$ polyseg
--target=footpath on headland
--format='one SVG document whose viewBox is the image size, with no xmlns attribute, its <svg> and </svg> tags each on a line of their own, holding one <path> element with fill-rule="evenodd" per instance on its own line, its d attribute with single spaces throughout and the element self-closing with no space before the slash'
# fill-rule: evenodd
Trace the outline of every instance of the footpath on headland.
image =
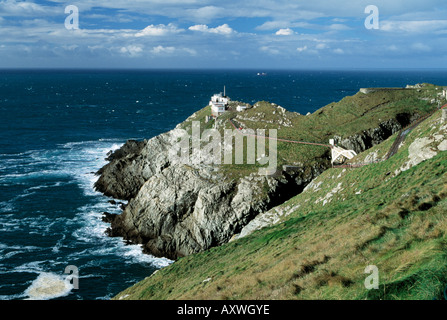
<svg viewBox="0 0 447 320">
<path fill-rule="evenodd" d="M 405 127 L 400 130 L 397 137 L 384 158 L 379 160 L 372 161 L 363 163 L 347 164 L 332 165 L 333 168 L 358 168 L 363 167 L 368 165 L 385 161 L 389 159 L 396 154 L 400 146 L 404 141 L 408 134 L 420 124 L 439 110 L 447 108 L 447 103 L 438 109 L 437 109 Z M 240 133 L 245 136 L 264 138 L 289 143 L 301 144 L 306 145 L 312 145 L 326 147 L 331 149 L 335 147 L 333 145 L 311 142 L 290 140 L 272 137 L 263 136 L 252 134 L 244 133 L 242 128 L 237 128 L 232 119 L 228 119 L 232 126 Z"/>
<path fill-rule="evenodd" d="M 333 148 L 333 146 L 328 144 L 324 144 L 311 142 L 299 141 L 289 140 L 285 139 L 277 138 L 270 137 L 244 133 L 241 128 L 237 128 L 231 119 L 228 119 L 228 120 L 235 129 L 242 134 L 246 136 L 251 136 L 256 137 L 265 138 L 269 139 L 283 142 L 300 144 L 311 145 L 321 146 L 331 148 Z"/>
</svg>

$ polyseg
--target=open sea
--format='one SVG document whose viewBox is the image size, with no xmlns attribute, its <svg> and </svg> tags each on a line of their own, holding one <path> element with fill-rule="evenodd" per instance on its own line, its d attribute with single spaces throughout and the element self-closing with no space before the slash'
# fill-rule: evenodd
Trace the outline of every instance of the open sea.
<svg viewBox="0 0 447 320">
<path fill-rule="evenodd" d="M 220 70 L 198 71 L 90 71 L 0 70 L 0 300 L 45 299 L 85 300 L 108 299 L 163 267 L 169 265 L 172 261 L 143 254 L 139 246 L 126 244 L 119 238 L 110 238 L 104 233 L 108 225 L 101 220 L 102 212 L 120 213 L 119 207 L 110 203 L 108 198 L 94 191 L 93 185 L 97 178 L 94 173 L 106 163 L 105 158 L 108 152 L 118 148 L 128 139 L 150 138 L 172 129 L 191 114 L 207 105 L 211 95 L 221 92 L 226 85 L 226 94 L 235 100 L 253 103 L 264 100 L 276 103 L 289 110 L 305 114 L 357 92 L 362 87 L 404 86 L 424 82 L 447 86 L 447 71 L 268 71 L 264 70 L 224 71 Z M 69 282 L 65 271 L 67 267 L 78 270 L 78 281 Z"/>
</svg>

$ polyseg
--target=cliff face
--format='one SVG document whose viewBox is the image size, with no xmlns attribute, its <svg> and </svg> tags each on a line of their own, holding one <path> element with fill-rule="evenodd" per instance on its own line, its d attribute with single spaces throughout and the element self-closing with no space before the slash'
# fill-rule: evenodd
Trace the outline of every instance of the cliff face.
<svg viewBox="0 0 447 320">
<path fill-rule="evenodd" d="M 400 113 L 396 117 L 380 123 L 378 127 L 374 128 L 370 128 L 365 130 L 360 133 L 356 134 L 344 139 L 338 136 L 334 136 L 335 143 L 344 148 L 349 150 L 353 150 L 357 153 L 362 152 L 378 144 L 379 144 L 390 136 L 408 125 L 414 121 L 417 120 L 418 116 L 413 114 L 405 113 Z"/>
<path fill-rule="evenodd" d="M 312 164 L 279 173 L 273 176 L 263 176 L 253 173 L 237 180 L 225 179 L 217 167 L 201 165 L 193 166 L 170 162 L 167 153 L 178 137 L 178 128 L 148 140 L 140 142 L 129 141 L 108 157 L 109 163 L 99 171 L 100 177 L 95 185 L 96 189 L 113 198 L 130 200 L 121 215 L 109 216 L 108 220 L 111 224 L 109 235 L 118 236 L 135 243 L 143 244 L 145 252 L 174 259 L 207 249 L 227 242 L 253 220 L 255 225 L 264 212 L 298 194 L 315 178 L 330 166 L 329 149 L 321 158 L 312 159 Z M 377 128 L 371 128 L 359 134 L 342 140 L 342 145 L 360 152 L 382 141 L 408 123 L 393 119 L 383 123 Z M 400 117 L 409 121 L 409 117 Z"/>
<path fill-rule="evenodd" d="M 223 244 L 258 213 L 268 208 L 268 203 L 273 200 L 270 195 L 260 199 L 256 196 L 263 179 L 272 184 L 271 194 L 275 194 L 279 182 L 269 178 L 263 177 L 256 181 L 251 182 L 246 179 L 236 182 L 220 182 L 206 170 L 181 166 L 170 166 L 152 177 L 145 183 L 136 197 L 130 201 L 122 215 L 116 217 L 112 223 L 112 228 L 117 234 L 135 242 L 143 243 L 146 251 L 158 256 L 173 258 L 187 255 L 204 250 L 212 246 Z"/>
<path fill-rule="evenodd" d="M 259 176 L 256 172 L 237 180 L 224 179 L 216 167 L 205 165 L 192 166 L 168 161 L 167 153 L 175 141 L 176 134 L 174 130 L 143 142 L 128 141 L 124 146 L 109 157 L 110 163 L 99 171 L 100 177 L 95 186 L 97 190 L 115 198 L 129 200 L 122 214 L 106 217 L 111 224 L 109 235 L 122 237 L 135 243 L 144 244 L 144 252 L 173 259 L 226 243 L 257 215 L 288 199 L 299 192 L 303 187 L 327 168 L 330 161 L 326 159 L 310 168 L 299 170 L 292 174 L 283 173 L 273 176 Z"/>
<path fill-rule="evenodd" d="M 364 163 L 367 158 L 384 159 L 382 163 L 365 166 L 360 169 L 330 168 L 315 179 L 298 195 L 252 220 L 240 233 L 241 238 L 219 247 L 176 262 L 118 294 L 114 299 L 175 300 L 202 299 L 285 300 L 344 299 L 348 300 L 443 299 L 447 280 L 447 218 L 445 214 L 447 203 L 447 123 L 441 120 L 441 112 L 436 112 L 408 133 L 395 154 L 389 158 L 384 158 L 401 135 L 397 134 L 387 140 L 356 156 L 351 163 Z M 364 284 L 368 274 L 364 273 L 365 267 L 372 264 L 380 270 L 380 290 L 366 290 Z M 270 226 L 253 232 L 263 226 Z"/>
<path fill-rule="evenodd" d="M 353 150 L 360 153 L 373 147 L 374 146 L 379 144 L 418 118 L 416 116 L 408 114 L 401 114 L 397 117 L 383 122 L 376 128 L 370 128 L 359 133 L 343 139 L 338 136 L 334 136 L 335 143 L 346 149 Z M 243 228 L 240 233 L 236 235 L 233 239 L 241 238 L 251 233 L 264 227 L 273 225 L 283 217 L 287 216 L 291 213 L 299 208 L 299 205 L 294 207 L 275 207 L 258 215 L 247 224 Z M 311 181 L 302 181 L 301 186 L 305 187 L 304 190 L 305 190 L 312 185 Z M 338 191 L 335 189 L 334 193 Z"/>
<path fill-rule="evenodd" d="M 162 169 L 169 165 L 168 159 L 165 155 L 168 147 L 172 138 L 171 131 L 153 138 L 149 141 L 137 141 L 129 140 L 119 149 L 110 155 L 107 159 L 109 163 L 97 172 L 100 176 L 95 184 L 95 188 L 106 195 L 116 199 L 129 200 L 135 197 L 142 186 L 151 176 L 162 171 Z"/>
<path fill-rule="evenodd" d="M 145 141 L 129 141 L 108 157 L 109 163 L 98 172 L 99 178 L 95 185 L 96 189 L 108 196 L 129 201 L 122 214 L 105 216 L 112 226 L 108 232 L 112 236 L 118 236 L 135 243 L 143 244 L 144 250 L 149 253 L 174 259 L 223 244 L 238 236 L 251 221 L 250 230 L 260 228 L 275 217 L 262 214 L 298 194 L 314 179 L 331 166 L 329 148 L 291 145 L 286 143 L 278 144 L 278 170 L 273 176 L 259 176 L 256 166 L 250 168 L 230 165 L 214 165 L 196 161 L 186 165 L 170 155 L 184 132 L 192 132 L 192 121 L 198 121 L 207 129 L 215 125 L 208 122 L 209 108 L 204 108 L 170 131 Z M 433 107 L 427 96 L 437 97 L 437 88 L 428 86 L 425 90 L 407 90 L 377 91 L 367 94 L 360 93 L 324 107 L 312 114 L 305 116 L 290 112 L 279 106 L 265 102 L 259 102 L 242 113 L 230 111 L 220 116 L 216 125 L 221 134 L 224 129 L 232 128 L 227 120 L 232 119 L 242 128 L 255 129 L 277 128 L 278 137 L 292 140 L 327 143 L 330 138 L 335 138 L 335 142 L 342 147 L 354 150 L 359 153 L 380 143 L 419 117 L 429 112 Z"/>
</svg>

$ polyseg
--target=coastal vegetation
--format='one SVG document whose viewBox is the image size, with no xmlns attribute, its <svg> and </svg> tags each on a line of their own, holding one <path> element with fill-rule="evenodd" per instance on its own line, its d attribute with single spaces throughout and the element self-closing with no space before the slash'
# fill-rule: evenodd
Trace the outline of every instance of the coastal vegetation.
<svg viewBox="0 0 447 320">
<path fill-rule="evenodd" d="M 438 149 L 438 154 L 402 172 L 411 155 L 409 149 L 418 140 L 447 134 L 447 125 L 440 122 L 440 110 L 411 132 L 395 156 L 386 161 L 355 169 L 333 168 L 327 170 L 317 178 L 300 194 L 279 206 L 283 210 L 291 212 L 274 225 L 260 229 L 247 236 L 218 247 L 178 259 L 175 263 L 117 295 L 114 299 L 430 299 L 443 299 L 447 280 L 447 215 L 447 153 Z M 365 289 L 364 281 L 368 275 L 364 272 L 367 265 L 376 265 L 379 271 L 379 289 Z M 357 156 L 353 161 L 362 161 L 370 154 L 384 155 L 396 137 L 396 133 L 384 142 Z M 429 147 L 435 149 L 441 144 L 440 140 Z"/>
<path fill-rule="evenodd" d="M 209 106 L 199 110 L 170 132 L 143 142 L 130 141 L 110 157 L 110 163 L 100 170 L 101 177 L 95 187 L 109 195 L 130 200 L 122 214 L 107 218 L 111 221 L 110 235 L 123 237 L 131 242 L 143 244 L 144 252 L 174 259 L 174 263 L 117 295 L 114 299 L 441 299 L 447 283 L 446 218 L 447 125 L 442 121 L 440 105 L 447 101 L 440 94 L 443 88 L 428 83 L 410 89 L 386 88 L 362 91 L 306 115 L 290 112 L 273 103 L 261 101 L 239 113 L 232 108 L 214 120 L 210 118 Z M 199 121 L 201 131 L 215 127 L 223 135 L 226 129 L 270 129 L 275 129 L 279 139 L 313 142 L 320 145 L 302 145 L 278 141 L 277 156 L 277 173 L 272 176 L 258 176 L 259 164 L 186 165 L 169 161 L 166 152 L 177 140 L 182 129 L 191 134 L 193 121 Z M 358 155 L 346 164 L 369 164 L 358 167 L 331 167 L 329 139 L 345 149 L 355 150 Z M 379 289 L 369 289 L 364 286 L 369 266 L 376 266 L 379 273 Z M 401 142 L 396 154 L 388 159 L 387 154 L 395 141 Z M 402 139 L 400 135 L 404 128 L 420 121 L 418 125 Z"/>
<path fill-rule="evenodd" d="M 330 139 L 337 135 L 339 140 L 347 139 L 369 128 L 378 128 L 384 122 L 390 119 L 395 119 L 404 126 L 416 118 L 425 116 L 438 107 L 437 103 L 438 93 L 442 92 L 442 87 L 430 84 L 424 84 L 417 89 L 396 88 L 373 90 L 367 94 L 360 92 L 352 96 L 347 96 L 340 101 L 331 103 L 319 109 L 312 114 L 304 115 L 286 110 L 280 106 L 266 101 L 260 101 L 242 112 L 237 112 L 235 106 L 242 103 L 236 101 L 229 111 L 219 116 L 216 126 L 214 120 L 206 121 L 206 117 L 211 115 L 210 107 L 206 107 L 200 110 L 181 124 L 180 127 L 191 133 L 191 127 L 192 121 L 200 121 L 201 132 L 215 127 L 224 137 L 224 130 L 233 130 L 234 128 L 229 120 L 233 121 L 238 128 L 251 129 L 265 129 L 268 137 L 268 129 L 277 129 L 277 137 L 281 139 L 318 143 L 328 145 Z M 278 169 L 285 165 L 298 165 L 304 167 L 312 165 L 315 159 L 330 158 L 330 151 L 327 147 L 308 145 L 300 145 L 279 141 L 277 145 Z M 234 161 L 232 166 L 224 165 L 220 167 L 226 178 L 230 177 L 236 179 L 257 171 L 261 165 L 257 163 L 238 165 Z M 244 150 L 247 151 L 246 142 L 244 138 Z M 268 139 L 265 146 L 268 151 Z M 248 158 L 245 153 L 244 159 Z"/>
</svg>

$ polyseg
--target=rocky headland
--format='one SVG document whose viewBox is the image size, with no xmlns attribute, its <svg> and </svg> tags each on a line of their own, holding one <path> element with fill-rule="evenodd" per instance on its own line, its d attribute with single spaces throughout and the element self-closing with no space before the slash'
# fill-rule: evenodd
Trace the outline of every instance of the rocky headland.
<svg viewBox="0 0 447 320">
<path fill-rule="evenodd" d="M 106 214 L 105 218 L 111 225 L 108 235 L 121 237 L 133 243 L 142 244 L 146 253 L 174 259 L 224 244 L 235 238 L 251 222 L 256 224 L 256 217 L 300 193 L 307 185 L 331 166 L 329 148 L 315 147 L 312 152 L 286 153 L 282 147 L 278 147 L 279 160 L 276 174 L 268 176 L 259 175 L 257 170 L 246 170 L 235 175 L 230 173 L 226 165 L 213 165 L 203 163 L 185 164 L 176 161 L 168 155 L 176 143 L 182 130 L 190 128 L 192 120 L 205 122 L 209 106 L 196 113 L 172 130 L 145 141 L 129 140 L 119 149 L 107 156 L 109 163 L 98 171 L 99 178 L 94 186 L 97 190 L 112 198 L 128 201 L 121 215 Z M 426 113 L 431 106 L 426 100 L 419 99 L 424 106 L 416 105 L 410 108 L 398 102 L 409 98 L 409 91 L 383 92 L 379 90 L 371 93 L 360 93 L 322 108 L 312 114 L 303 116 L 271 103 L 261 102 L 241 113 L 227 112 L 216 125 L 218 129 L 229 128 L 224 120 L 232 118 L 243 128 L 273 128 L 276 123 L 283 123 L 278 127 L 278 136 L 297 139 L 311 139 L 307 136 L 311 130 L 313 142 L 328 143 L 329 138 L 333 138 L 339 146 L 354 150 L 359 153 L 380 143 Z M 410 98 L 422 96 L 424 92 L 413 90 Z"/>
</svg>

